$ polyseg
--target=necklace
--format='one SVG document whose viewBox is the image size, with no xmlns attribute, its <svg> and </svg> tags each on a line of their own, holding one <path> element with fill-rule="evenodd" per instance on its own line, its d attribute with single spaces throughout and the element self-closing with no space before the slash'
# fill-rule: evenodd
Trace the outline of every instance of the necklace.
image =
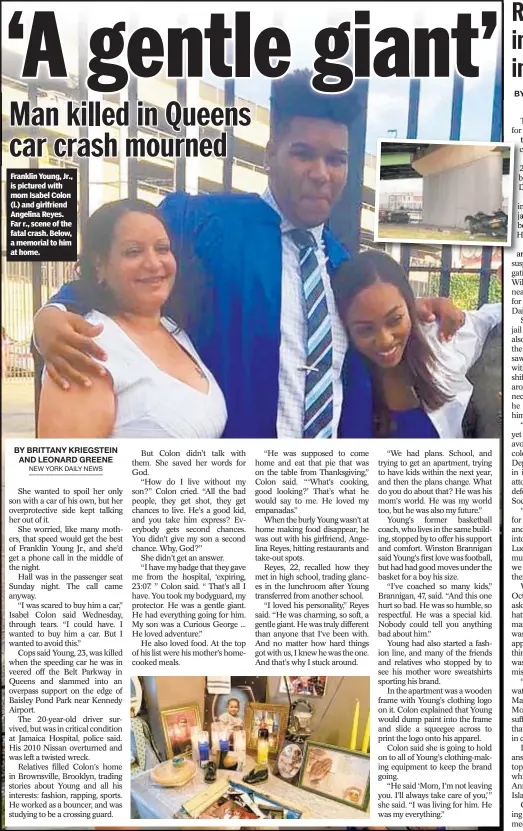
<svg viewBox="0 0 523 831">
<path fill-rule="evenodd" d="M 195 369 L 199 376 L 199 377 L 204 378 L 205 376 L 204 372 L 194 358 L 190 355 L 189 356 L 190 358 L 193 363 Z"/>
<path fill-rule="evenodd" d="M 198 362 L 182 344 L 175 338 L 173 338 L 174 342 L 177 346 L 190 360 L 199 377 L 205 379 L 206 379 L 206 375 L 200 366 Z M 114 320 L 123 330 L 128 332 L 129 327 L 133 332 L 133 327 L 129 326 L 128 322 L 123 319 L 118 320 L 118 316 L 115 315 Z M 160 326 L 163 330 L 166 327 Z M 128 336 L 132 338 L 132 334 Z M 168 330 L 172 334 L 172 331 Z"/>
<path fill-rule="evenodd" d="M 190 360 L 193 366 L 200 378 L 206 378 L 205 374 L 200 366 L 198 362 L 190 353 L 190 352 L 177 341 L 175 341 L 178 347 Z"/>
</svg>

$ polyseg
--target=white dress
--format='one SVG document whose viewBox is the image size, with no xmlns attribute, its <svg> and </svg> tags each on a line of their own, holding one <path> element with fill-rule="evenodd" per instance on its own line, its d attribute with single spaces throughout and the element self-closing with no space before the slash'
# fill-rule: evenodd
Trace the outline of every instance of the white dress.
<svg viewBox="0 0 523 831">
<path fill-rule="evenodd" d="M 112 319 L 99 311 L 92 311 L 85 318 L 93 324 L 103 323 L 104 330 L 94 339 L 107 353 L 107 361 L 99 362 L 110 374 L 116 399 L 116 419 L 110 438 L 218 438 L 222 435 L 227 418 L 226 404 L 222 392 L 213 376 L 200 360 L 188 336 L 169 319 L 162 317 L 162 324 L 172 336 L 196 361 L 207 378 L 209 385 L 207 393 L 200 391 L 162 371 Z"/>
<path fill-rule="evenodd" d="M 427 413 L 441 438 L 463 438 L 462 421 L 473 391 L 472 385 L 466 377 L 468 371 L 479 358 L 488 335 L 493 328 L 501 322 L 503 308 L 498 304 L 484 304 L 479 310 L 465 313 L 465 322 L 450 342 L 443 343 L 438 340 L 439 323 L 425 324 L 421 328 L 438 361 L 438 366 L 435 376 L 444 390 L 455 397 L 436 411 Z"/>
</svg>

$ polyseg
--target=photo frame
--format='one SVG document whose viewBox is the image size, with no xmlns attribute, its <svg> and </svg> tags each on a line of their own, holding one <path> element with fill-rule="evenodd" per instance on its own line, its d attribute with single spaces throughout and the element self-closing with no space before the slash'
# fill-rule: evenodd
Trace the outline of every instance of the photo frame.
<svg viewBox="0 0 523 831">
<path fill-rule="evenodd" d="M 306 743 L 305 756 L 300 774 L 299 787 L 363 811 L 367 811 L 370 799 L 370 755 L 339 747 L 310 741 Z"/>
<path fill-rule="evenodd" d="M 507 180 L 511 180 L 514 167 L 514 149 L 512 145 L 500 142 L 453 140 L 429 140 L 388 138 L 378 140 L 374 240 L 381 242 L 397 242 L 416 245 L 493 246 L 510 246 L 513 191 L 509 185 L 504 209 L 503 171 L 507 170 Z M 476 178 L 486 177 L 485 164 L 489 172 L 489 187 L 487 192 L 479 192 L 470 184 Z M 405 186 L 402 193 L 390 186 L 391 181 L 409 181 L 410 186 Z"/>
<path fill-rule="evenodd" d="M 289 784 L 297 784 L 298 782 L 305 757 L 306 745 L 304 741 L 292 741 L 286 738 L 283 743 L 277 756 L 273 771 L 274 775 L 281 779 Z"/>
<path fill-rule="evenodd" d="M 244 676 L 242 677 L 231 677 L 231 693 L 220 694 L 206 693 L 205 698 L 204 721 L 205 729 L 211 730 L 211 722 L 222 721 L 232 726 L 243 727 L 244 725 L 246 708 L 249 703 L 264 702 L 266 697 L 267 676 Z M 229 706 L 230 699 L 237 699 L 239 707 Z"/>
<path fill-rule="evenodd" d="M 245 719 L 246 745 L 248 750 L 256 750 L 259 729 L 262 721 L 269 727 L 269 757 L 275 758 L 283 742 L 287 728 L 290 708 L 288 704 L 260 703 L 250 703 L 246 711 Z"/>
<path fill-rule="evenodd" d="M 289 690 L 291 696 L 320 698 L 325 695 L 327 683 L 327 676 L 287 676 L 287 682 Z M 285 682 L 285 677 L 281 675 L 278 691 L 279 694 L 287 694 L 287 690 Z"/>
<path fill-rule="evenodd" d="M 193 703 L 161 711 L 160 713 L 167 757 L 169 759 L 179 755 L 190 757 L 192 753 L 191 736 L 191 729 L 196 726 L 201 727 L 200 709 L 197 703 Z"/>
</svg>

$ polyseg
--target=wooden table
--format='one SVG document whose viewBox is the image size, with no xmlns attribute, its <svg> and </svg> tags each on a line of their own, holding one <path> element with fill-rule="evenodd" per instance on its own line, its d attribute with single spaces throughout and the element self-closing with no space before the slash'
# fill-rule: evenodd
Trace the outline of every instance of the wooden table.
<svg viewBox="0 0 523 831">
<path fill-rule="evenodd" d="M 156 785 L 152 782 L 148 771 L 133 777 L 131 781 L 131 793 L 132 817 L 142 819 L 172 819 L 186 801 L 208 786 L 204 781 L 202 769 L 198 769 L 195 778 L 187 785 L 182 788 L 164 788 Z M 249 786 L 254 790 L 268 797 L 302 810 L 305 818 L 326 819 L 365 819 L 369 814 L 311 792 L 300 789 L 269 773 L 268 782 Z M 254 765 L 254 760 L 247 758 L 245 768 L 243 772 L 218 770 L 217 778 L 227 778 L 232 782 L 241 782 L 242 778 Z"/>
</svg>

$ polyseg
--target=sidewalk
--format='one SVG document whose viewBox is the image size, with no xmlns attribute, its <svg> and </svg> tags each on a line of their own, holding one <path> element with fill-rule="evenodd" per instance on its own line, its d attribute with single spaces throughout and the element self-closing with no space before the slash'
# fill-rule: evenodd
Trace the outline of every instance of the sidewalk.
<svg viewBox="0 0 523 831">
<path fill-rule="evenodd" d="M 2 382 L 2 432 L 3 438 L 31 438 L 35 436 L 34 413 L 34 387 L 33 378 L 27 379 L 9 379 Z"/>
</svg>

